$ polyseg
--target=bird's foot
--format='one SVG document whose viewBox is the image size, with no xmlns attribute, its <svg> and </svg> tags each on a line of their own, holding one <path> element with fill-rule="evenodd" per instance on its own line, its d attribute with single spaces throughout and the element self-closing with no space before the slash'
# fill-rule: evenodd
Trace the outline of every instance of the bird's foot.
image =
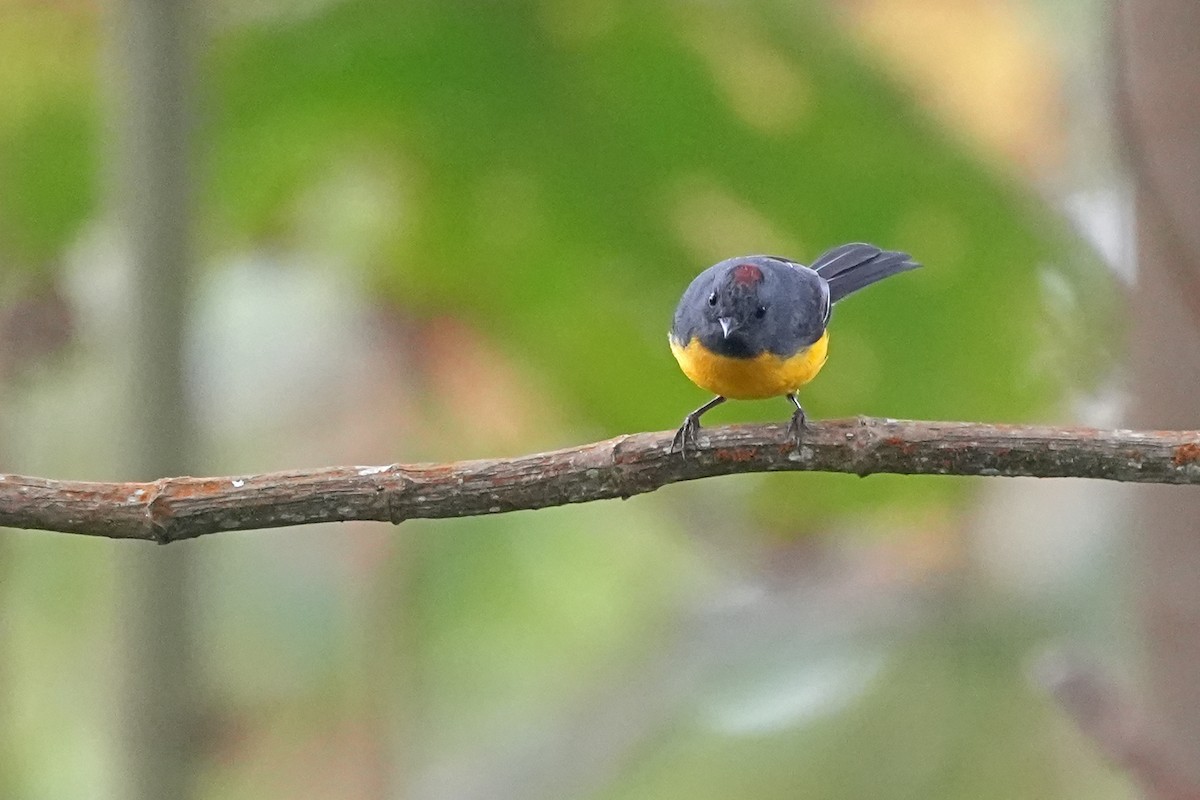
<svg viewBox="0 0 1200 800">
<path fill-rule="evenodd" d="M 673 438 L 670 453 L 679 452 L 683 458 L 687 458 L 687 449 L 689 441 L 695 447 L 699 429 L 699 414 L 692 413 L 687 415 Z"/>
<path fill-rule="evenodd" d="M 787 435 L 793 445 L 794 449 L 798 450 L 800 446 L 804 436 L 808 429 L 806 414 L 803 408 L 797 404 L 796 409 L 793 413 L 787 429 Z"/>
</svg>

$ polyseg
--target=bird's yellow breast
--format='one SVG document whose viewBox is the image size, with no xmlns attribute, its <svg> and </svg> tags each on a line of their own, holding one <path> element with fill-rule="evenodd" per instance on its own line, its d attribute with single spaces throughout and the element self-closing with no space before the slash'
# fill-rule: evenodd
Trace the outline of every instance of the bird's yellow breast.
<svg viewBox="0 0 1200 800">
<path fill-rule="evenodd" d="M 785 395 L 795 391 L 813 379 L 819 372 L 827 360 L 828 336 L 827 330 L 815 344 L 789 357 L 782 357 L 766 352 L 750 358 L 736 358 L 720 355 L 706 348 L 695 337 L 685 345 L 670 341 L 671 349 L 683 372 L 698 386 L 716 394 L 733 399 L 761 399 Z"/>
</svg>

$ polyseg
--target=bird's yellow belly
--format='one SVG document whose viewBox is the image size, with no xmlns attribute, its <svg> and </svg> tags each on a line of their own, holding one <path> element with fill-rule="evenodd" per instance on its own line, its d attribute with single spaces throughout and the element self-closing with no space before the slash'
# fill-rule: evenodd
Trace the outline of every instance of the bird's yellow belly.
<svg viewBox="0 0 1200 800">
<path fill-rule="evenodd" d="M 813 379 L 826 363 L 829 332 L 825 332 L 817 342 L 793 356 L 781 357 L 767 352 L 751 358 L 735 358 L 719 355 L 703 347 L 696 338 L 681 346 L 674 341 L 670 342 L 671 349 L 682 370 L 695 384 L 713 393 L 732 399 L 761 399 L 779 396 L 793 392 Z"/>
</svg>

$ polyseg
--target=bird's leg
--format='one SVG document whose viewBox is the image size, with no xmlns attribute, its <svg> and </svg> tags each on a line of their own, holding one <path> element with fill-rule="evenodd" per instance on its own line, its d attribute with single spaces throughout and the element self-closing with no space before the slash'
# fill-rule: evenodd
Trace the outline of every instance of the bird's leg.
<svg viewBox="0 0 1200 800">
<path fill-rule="evenodd" d="M 785 395 L 795 408 L 788 426 L 788 436 L 793 441 L 794 445 L 798 448 L 801 442 L 803 435 L 807 428 L 806 413 L 793 392 Z"/>
<path fill-rule="evenodd" d="M 722 396 L 717 396 L 687 415 L 672 441 L 671 452 L 679 451 L 685 459 L 688 440 L 695 444 L 698 433 L 700 416 L 723 402 L 727 399 Z"/>
</svg>

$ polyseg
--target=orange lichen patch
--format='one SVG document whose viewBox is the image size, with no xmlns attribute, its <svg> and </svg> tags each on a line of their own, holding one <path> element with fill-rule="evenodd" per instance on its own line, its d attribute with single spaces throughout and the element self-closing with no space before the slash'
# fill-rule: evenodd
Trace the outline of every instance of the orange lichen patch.
<svg viewBox="0 0 1200 800">
<path fill-rule="evenodd" d="M 455 475 L 459 469 L 459 465 L 452 463 L 444 464 L 427 464 L 411 465 L 405 468 L 405 473 L 413 477 L 422 479 L 431 480 L 444 479 Z"/>
<path fill-rule="evenodd" d="M 1177 466 L 1181 466 L 1200 461 L 1200 443 L 1187 443 L 1176 448 L 1171 461 Z"/>
<path fill-rule="evenodd" d="M 169 492 L 172 499 L 181 499 L 207 495 L 212 495 L 230 487 L 240 488 L 237 484 L 239 479 L 219 478 L 221 479 L 190 479 L 171 482 Z"/>
<path fill-rule="evenodd" d="M 65 485 L 61 491 L 64 498 L 73 501 L 98 502 L 128 505 L 142 502 L 149 498 L 153 492 L 153 484 L 131 482 L 114 484 L 84 483 L 73 485 Z"/>
<path fill-rule="evenodd" d="M 909 442 L 902 438 L 893 436 L 894 437 L 888 437 L 883 440 L 883 445 L 897 450 L 904 455 L 910 455 L 915 451 L 916 447 L 915 443 Z"/>
<path fill-rule="evenodd" d="M 719 449 L 714 452 L 714 458 L 719 461 L 724 461 L 745 462 L 753 460 L 757 451 L 753 448 L 745 447 L 743 448 L 725 448 Z"/>
</svg>

